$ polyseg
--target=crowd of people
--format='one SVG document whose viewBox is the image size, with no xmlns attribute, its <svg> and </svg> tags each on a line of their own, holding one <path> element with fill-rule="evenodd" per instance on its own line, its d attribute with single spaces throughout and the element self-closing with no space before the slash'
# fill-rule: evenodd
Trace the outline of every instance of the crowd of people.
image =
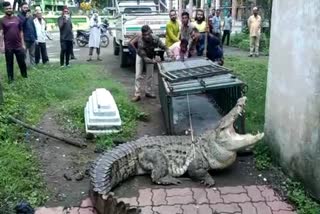
<svg viewBox="0 0 320 214">
<path fill-rule="evenodd" d="M 152 31 L 148 25 L 143 26 L 141 30 L 141 34 L 138 35 L 129 42 L 129 48 L 136 56 L 136 66 L 135 89 L 135 93 L 132 99 L 135 102 L 141 100 L 141 86 L 143 65 L 145 65 L 146 71 L 146 79 L 145 96 L 149 98 L 155 98 L 154 92 L 153 73 L 155 64 L 161 61 L 160 57 L 155 55 L 155 48 L 160 48 L 166 51 L 165 52 L 164 57 L 174 60 L 184 60 L 191 57 L 207 55 L 205 56 L 215 63 L 223 66 L 223 43 L 226 37 L 228 46 L 229 45 L 230 35 L 232 24 L 232 19 L 229 13 L 223 25 L 221 25 L 220 16 L 220 10 L 214 11 L 215 15 L 210 16 L 208 23 L 205 18 L 204 11 L 200 9 L 196 11 L 194 21 L 192 21 L 188 12 L 182 12 L 180 21 L 177 20 L 177 14 L 175 10 L 171 10 L 169 14 L 170 20 L 166 26 L 166 34 L 165 43 L 162 43 L 158 37 L 154 35 Z M 221 30 L 224 29 L 223 35 L 221 38 Z M 206 49 L 205 51 L 205 41 L 207 38 Z"/>
</svg>

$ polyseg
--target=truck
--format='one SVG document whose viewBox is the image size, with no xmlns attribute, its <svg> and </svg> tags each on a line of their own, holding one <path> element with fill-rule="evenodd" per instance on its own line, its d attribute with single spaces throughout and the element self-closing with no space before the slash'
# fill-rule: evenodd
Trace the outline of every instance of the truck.
<svg viewBox="0 0 320 214">
<path fill-rule="evenodd" d="M 169 16 L 168 13 L 161 13 L 159 10 L 159 6 L 154 3 L 154 1 L 147 0 L 143 1 L 133 1 L 131 0 L 127 1 L 123 1 L 116 2 L 116 11 L 115 32 L 115 36 L 113 40 L 113 52 L 115 56 L 120 55 L 120 67 L 127 67 L 135 63 L 135 56 L 129 51 L 128 44 L 137 34 L 141 32 L 141 27 L 144 25 L 149 25 L 152 30 L 154 35 L 158 36 L 162 42 L 165 42 L 166 25 L 169 20 Z M 157 55 L 163 56 L 163 50 L 159 49 L 156 49 Z"/>
</svg>

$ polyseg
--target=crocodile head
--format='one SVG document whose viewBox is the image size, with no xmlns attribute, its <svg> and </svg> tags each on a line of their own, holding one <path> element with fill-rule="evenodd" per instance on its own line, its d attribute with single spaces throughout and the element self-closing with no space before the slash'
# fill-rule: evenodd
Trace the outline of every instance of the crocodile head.
<svg viewBox="0 0 320 214">
<path fill-rule="evenodd" d="M 255 135 L 249 134 L 237 134 L 234 128 L 234 123 L 240 115 L 241 116 L 243 112 L 244 114 L 244 109 L 246 102 L 247 98 L 245 97 L 241 97 L 237 102 L 236 106 L 225 116 L 221 119 L 219 124 L 217 128 L 215 130 L 215 142 L 219 144 L 221 146 L 230 151 L 238 151 L 251 146 L 255 144 L 264 137 L 264 133 L 259 133 Z"/>
</svg>

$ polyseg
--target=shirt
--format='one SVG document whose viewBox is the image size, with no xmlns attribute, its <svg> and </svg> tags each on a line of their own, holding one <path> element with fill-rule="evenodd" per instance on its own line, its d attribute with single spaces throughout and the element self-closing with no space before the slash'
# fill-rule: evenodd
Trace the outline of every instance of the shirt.
<svg viewBox="0 0 320 214">
<path fill-rule="evenodd" d="M 157 36 L 152 35 L 152 37 L 151 41 L 148 42 L 142 39 L 144 38 L 140 37 L 138 41 L 138 54 L 143 60 L 146 64 L 153 64 L 153 60 L 155 56 L 155 53 L 154 49 L 158 47 L 165 50 L 167 53 L 168 51 L 168 49 L 161 41 Z"/>
<path fill-rule="evenodd" d="M 232 17 L 230 16 L 231 17 L 226 16 L 224 19 L 224 30 L 228 30 L 231 31 L 232 29 Z"/>
<path fill-rule="evenodd" d="M 202 23 L 198 24 L 197 21 L 193 21 L 195 22 L 192 22 L 192 25 L 199 30 L 200 34 L 201 33 L 206 31 L 206 23 L 204 20 Z"/>
<path fill-rule="evenodd" d="M 1 21 L 0 28 L 2 30 L 3 30 L 4 39 L 5 49 L 8 50 L 17 49 L 21 49 L 22 47 L 22 37 L 21 39 L 22 24 L 18 17 L 17 17 L 13 15 L 11 16 L 4 16 Z"/>
<path fill-rule="evenodd" d="M 260 36 L 261 30 L 261 18 L 258 14 L 256 18 L 254 15 L 251 15 L 248 20 L 248 24 L 250 35 L 250 37 L 259 36 Z"/>
<path fill-rule="evenodd" d="M 193 27 L 191 24 L 189 24 L 186 26 L 182 25 L 181 28 L 180 39 L 185 39 L 189 41 L 191 38 L 191 34 Z"/>
<path fill-rule="evenodd" d="M 167 24 L 166 27 L 166 40 L 165 42 L 167 47 L 169 47 L 176 42 L 179 41 L 179 36 L 180 38 L 179 31 L 179 25 L 178 21 L 173 22 L 173 21 L 170 20 Z"/>
<path fill-rule="evenodd" d="M 33 20 L 33 17 L 26 17 L 26 15 L 20 12 L 18 16 L 17 16 L 20 20 L 22 24 L 23 33 L 24 37 L 24 41 L 33 43 L 34 42 L 37 40 L 37 35 L 35 27 Z"/>
<path fill-rule="evenodd" d="M 221 21 L 220 17 L 214 16 L 212 19 L 213 34 L 214 33 L 221 33 Z"/>
<path fill-rule="evenodd" d="M 34 21 L 35 26 L 37 35 L 37 41 L 40 43 L 45 43 L 46 41 L 46 23 L 44 19 L 40 19 L 40 20 L 37 18 L 35 18 Z"/>
<path fill-rule="evenodd" d="M 60 32 L 60 40 L 63 41 L 63 40 L 68 41 L 73 41 L 73 33 L 72 28 L 73 28 L 71 20 L 71 18 L 67 19 L 67 20 L 62 16 L 61 15 L 58 19 L 58 24 Z"/>
<path fill-rule="evenodd" d="M 187 50 L 185 54 L 181 54 L 180 51 L 181 50 L 180 45 L 181 42 L 180 41 L 175 43 L 168 49 L 170 50 L 173 55 L 176 61 L 177 60 L 178 60 L 182 58 L 183 57 L 184 59 L 188 58 L 188 52 Z"/>
</svg>

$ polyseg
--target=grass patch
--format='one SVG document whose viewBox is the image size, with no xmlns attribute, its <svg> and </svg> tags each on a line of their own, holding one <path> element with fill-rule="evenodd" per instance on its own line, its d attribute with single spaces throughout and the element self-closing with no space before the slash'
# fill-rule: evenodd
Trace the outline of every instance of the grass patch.
<svg viewBox="0 0 320 214">
<path fill-rule="evenodd" d="M 136 123 L 136 119 L 139 114 L 138 109 L 127 99 L 127 95 L 120 84 L 116 82 L 105 74 L 101 65 L 87 64 L 75 64 L 70 68 L 61 70 L 58 65 L 51 65 L 39 66 L 37 70 L 33 70 L 29 71 L 29 79 L 24 79 L 20 76 L 18 68 L 15 68 L 16 79 L 13 84 L 7 85 L 5 65 L 3 58 L 0 58 L 0 74 L 2 78 L 1 84 L 3 87 L 5 103 L 0 108 L 0 213 L 13 213 L 13 208 L 19 201 L 24 200 L 30 202 L 34 206 L 38 206 L 44 203 L 48 197 L 43 178 L 41 177 L 37 159 L 25 142 L 25 134 L 26 130 L 13 124 L 8 123 L 6 116 L 12 115 L 30 124 L 37 124 L 40 120 L 43 114 L 49 107 L 56 109 L 59 113 L 61 120 L 69 130 L 84 131 L 84 119 L 83 112 L 86 101 L 93 90 L 100 87 L 104 87 L 111 91 L 118 105 L 123 122 L 123 132 L 113 137 L 121 136 L 130 137 L 134 134 Z M 112 137 L 102 137 L 105 139 L 98 142 L 102 145 L 110 145 L 112 142 Z"/>
<path fill-rule="evenodd" d="M 225 66 L 234 70 L 241 80 L 243 80 L 249 87 L 248 93 L 246 95 L 248 98 L 248 102 L 246 108 L 246 126 L 247 132 L 263 131 L 264 127 L 264 117 L 265 101 L 268 66 L 268 60 L 263 58 L 232 57 L 227 57 L 225 61 Z M 283 175 L 283 183 L 286 184 L 281 186 L 288 198 L 297 208 L 299 214 L 316 214 L 320 213 L 320 205 L 314 200 L 311 197 L 305 190 L 303 186 L 300 182 L 292 181 L 291 179 L 287 179 L 285 175 Z M 271 169 L 271 173 L 282 173 L 280 172 L 272 172 L 273 167 L 270 149 L 264 141 L 256 146 L 254 150 L 255 162 L 257 169 L 262 170 L 267 170 Z"/>
</svg>

